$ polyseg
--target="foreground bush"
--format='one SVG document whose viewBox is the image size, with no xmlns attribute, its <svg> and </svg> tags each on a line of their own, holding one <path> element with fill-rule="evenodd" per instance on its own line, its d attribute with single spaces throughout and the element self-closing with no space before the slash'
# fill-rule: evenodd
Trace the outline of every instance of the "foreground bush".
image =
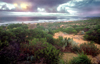
<svg viewBox="0 0 100 64">
<path fill-rule="evenodd" d="M 96 45 L 92 43 L 83 43 L 85 44 L 81 44 L 80 47 L 81 50 L 84 51 L 85 54 L 95 56 L 100 53 L 100 50 L 96 47 L 98 46 L 94 46 Z"/>
<path fill-rule="evenodd" d="M 19 54 L 19 49 L 17 48 L 19 48 L 18 44 L 14 43 L 12 44 L 14 45 L 10 45 L 6 47 L 5 47 L 1 50 L 0 51 L 0 63 L 3 64 L 16 64 L 17 59 Z"/>
<path fill-rule="evenodd" d="M 36 38 L 33 39 L 33 40 L 28 43 L 30 44 L 21 44 L 21 51 L 25 53 L 23 54 L 26 54 L 33 55 L 35 59 L 36 60 L 32 63 L 38 62 L 37 63 L 43 62 L 41 63 L 52 64 L 57 64 L 59 61 L 60 55 L 59 57 L 60 51 L 58 50 L 53 46 L 49 43 L 47 42 L 46 38 L 40 38 L 42 39 Z"/>
<path fill-rule="evenodd" d="M 88 31 L 86 33 L 84 37 L 84 39 L 91 41 L 93 41 L 99 44 L 100 44 L 100 25 L 96 25 L 95 28 Z"/>
<path fill-rule="evenodd" d="M 83 52 L 88 55 L 97 56 L 100 52 L 100 51 L 95 44 L 91 41 L 90 43 L 84 43 L 79 46 L 76 45 L 72 46 L 71 47 L 72 52 L 79 53 Z"/>
<path fill-rule="evenodd" d="M 67 62 L 66 62 L 62 59 L 60 59 L 58 64 L 67 64 Z"/>
<path fill-rule="evenodd" d="M 37 60 L 41 59 L 45 59 L 43 61 L 43 63 L 50 64 L 58 64 L 59 60 L 60 56 L 59 58 L 60 51 L 56 49 L 56 48 L 49 44 L 49 46 L 43 49 L 41 49 L 35 52 L 35 57 Z"/>
<path fill-rule="evenodd" d="M 81 54 L 77 57 L 75 57 L 68 63 L 71 64 L 92 64 L 91 61 L 87 56 L 88 55 L 84 55 L 83 53 Z"/>
</svg>

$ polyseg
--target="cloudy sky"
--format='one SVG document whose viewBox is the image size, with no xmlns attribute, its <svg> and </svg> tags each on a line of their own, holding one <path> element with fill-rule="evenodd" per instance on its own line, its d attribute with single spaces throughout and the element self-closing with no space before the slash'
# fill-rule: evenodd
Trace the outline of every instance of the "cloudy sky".
<svg viewBox="0 0 100 64">
<path fill-rule="evenodd" d="M 50 12 L 63 13 L 67 13 L 71 15 L 87 16 L 100 16 L 100 0 L 1 0 L 1 2 L 4 2 L 12 4 L 17 3 L 26 3 L 27 1 L 27 4 L 30 4 L 33 12 L 34 10 L 38 12 L 42 12 L 40 11 L 45 12 Z"/>
</svg>

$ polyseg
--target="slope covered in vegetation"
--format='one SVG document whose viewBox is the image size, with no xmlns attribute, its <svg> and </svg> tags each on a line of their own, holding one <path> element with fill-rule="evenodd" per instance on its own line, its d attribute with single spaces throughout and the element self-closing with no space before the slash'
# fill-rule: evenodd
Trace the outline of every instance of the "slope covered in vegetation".
<svg viewBox="0 0 100 64">
<path fill-rule="evenodd" d="M 92 55 L 93 57 L 97 56 L 100 52 L 100 50 L 94 45 L 93 41 L 99 44 L 100 44 L 99 36 L 100 34 L 100 26 L 99 28 L 100 23 L 100 19 L 89 19 L 91 20 L 86 20 L 71 22 L 61 22 L 49 23 L 31 24 L 13 24 L 2 26 L 0 26 L 0 63 L 5 64 L 27 64 L 34 63 L 32 64 L 36 63 L 45 64 L 59 64 L 65 63 L 61 58 L 64 52 L 68 52 L 75 53 L 75 54 L 79 53 L 79 54 L 84 52 L 84 54 L 80 55 L 79 56 L 77 62 L 81 58 L 86 60 L 86 63 L 84 62 L 86 64 L 88 62 L 90 64 L 91 64 L 90 59 L 86 57 L 86 53 L 88 55 Z M 76 43 L 75 45 L 72 44 L 76 42 L 71 38 L 64 38 L 60 36 L 58 39 L 54 39 L 53 36 L 56 32 L 58 32 L 61 31 L 68 34 L 80 34 L 85 35 L 84 38 L 85 39 L 91 41 L 91 43 L 86 44 L 82 44 L 79 46 L 78 47 Z M 73 64 L 76 60 L 74 59 L 69 63 Z M 78 64 L 83 63 L 80 60 Z M 68 63 L 67 61 L 66 63 Z"/>
</svg>

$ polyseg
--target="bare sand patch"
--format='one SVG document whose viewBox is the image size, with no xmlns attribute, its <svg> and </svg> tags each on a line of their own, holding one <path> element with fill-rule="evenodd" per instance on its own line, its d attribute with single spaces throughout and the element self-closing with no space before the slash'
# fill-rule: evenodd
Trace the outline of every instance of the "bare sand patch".
<svg viewBox="0 0 100 64">
<path fill-rule="evenodd" d="M 84 43 L 88 43 L 89 41 L 84 40 L 83 36 L 85 35 L 79 35 L 69 34 L 61 32 L 58 32 L 54 34 L 53 38 L 57 39 L 58 38 L 60 37 L 58 36 L 62 36 L 63 38 L 67 38 L 65 37 L 69 38 L 73 38 L 73 42 L 74 41 L 79 45 Z M 95 44 L 97 47 L 98 48 L 100 49 L 100 45 L 96 43 Z"/>
<path fill-rule="evenodd" d="M 74 58 L 72 57 L 77 57 L 79 55 L 72 53 L 64 53 L 62 57 L 62 59 L 66 62 L 67 61 L 68 62 L 72 59 Z"/>
<path fill-rule="evenodd" d="M 56 39 L 60 37 L 58 36 L 62 36 L 63 38 L 67 38 L 65 37 L 69 38 L 73 38 L 73 42 L 74 41 L 79 45 L 83 43 L 89 42 L 90 41 L 85 41 L 83 38 L 84 35 L 79 35 L 69 34 L 61 32 L 57 32 L 59 33 L 55 33 L 53 37 L 54 38 Z"/>
</svg>

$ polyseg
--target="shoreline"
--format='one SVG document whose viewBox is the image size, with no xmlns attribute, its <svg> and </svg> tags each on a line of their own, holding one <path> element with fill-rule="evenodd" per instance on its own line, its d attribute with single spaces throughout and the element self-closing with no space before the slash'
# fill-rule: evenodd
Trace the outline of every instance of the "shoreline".
<svg viewBox="0 0 100 64">
<path fill-rule="evenodd" d="M 30 24 L 43 23 L 48 23 L 61 22 L 71 22 L 75 21 L 88 20 L 86 19 L 69 19 L 71 20 L 65 19 L 60 19 L 54 20 L 50 19 L 52 20 L 34 20 L 22 21 L 24 20 L 20 21 L 6 21 L 2 22 L 4 21 L 0 22 L 0 27 L 1 25 L 12 24 L 18 24 L 16 23 L 22 24 L 22 23 L 26 24 Z"/>
</svg>

